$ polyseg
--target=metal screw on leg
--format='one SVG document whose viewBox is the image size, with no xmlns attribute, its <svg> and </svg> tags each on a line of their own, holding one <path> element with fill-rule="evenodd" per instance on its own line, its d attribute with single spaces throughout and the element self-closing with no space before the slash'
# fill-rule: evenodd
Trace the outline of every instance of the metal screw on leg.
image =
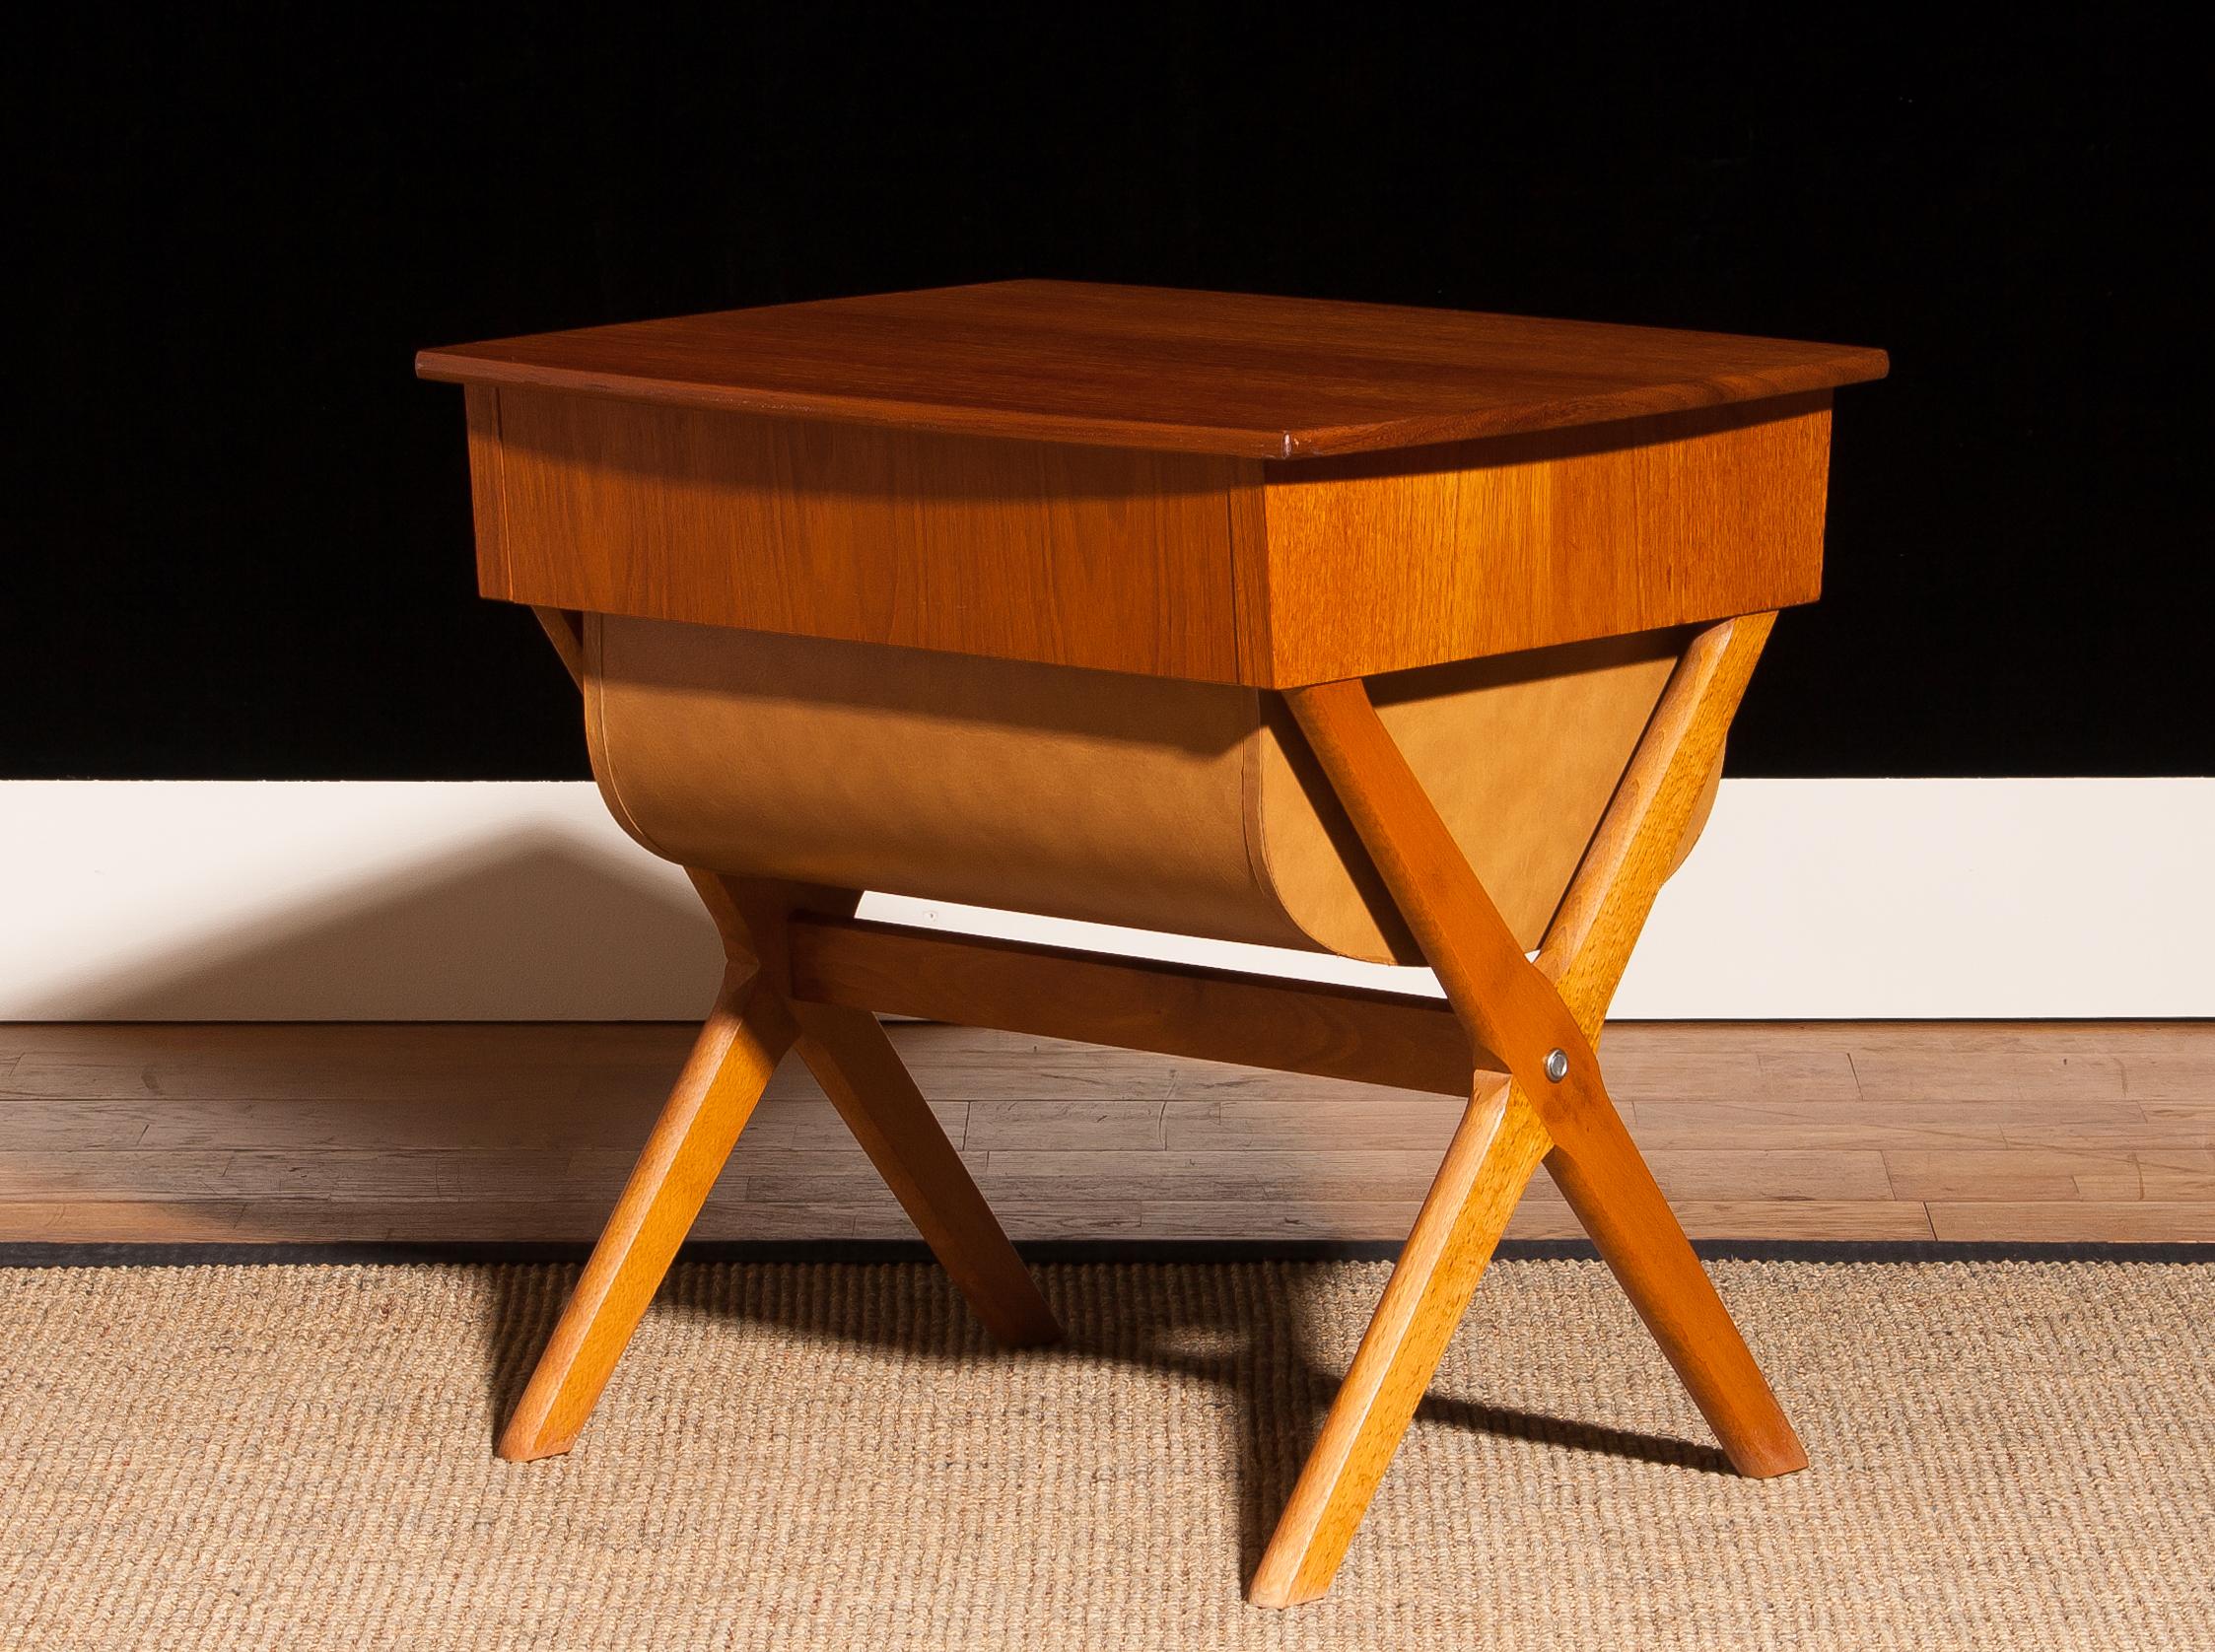
<svg viewBox="0 0 2215 1652">
<path fill-rule="evenodd" d="M 1558 1048 L 1550 1051 L 1546 1058 L 1544 1066 L 1545 1074 L 1550 1081 L 1557 1083 L 1564 1079 L 1568 1070 L 1568 1060 L 1564 1051 Z"/>
</svg>

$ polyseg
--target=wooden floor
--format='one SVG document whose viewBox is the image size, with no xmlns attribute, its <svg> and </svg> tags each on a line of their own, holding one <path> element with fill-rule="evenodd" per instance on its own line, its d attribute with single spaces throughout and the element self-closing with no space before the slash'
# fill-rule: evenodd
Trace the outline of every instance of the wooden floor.
<svg viewBox="0 0 2215 1652">
<path fill-rule="evenodd" d="M 595 1233 L 691 1038 L 674 1025 L 91 1025 L 0 1024 L 0 1241 L 547 1240 Z M 1612 1091 L 1693 1235 L 1757 1239 L 2215 1240 L 2215 1024 L 1678 1024 L 1612 1026 L 1602 1050 Z M 903 1025 L 893 1035 L 1014 1237 L 1402 1239 L 1459 1111 L 1450 1099 L 938 1026 Z M 697 1231 L 712 1238 L 908 1237 L 904 1218 L 797 1063 L 789 1061 L 748 1130 Z M 1529 1238 L 1575 1234 L 1569 1211 L 1541 1176 L 1508 1232 Z"/>
</svg>

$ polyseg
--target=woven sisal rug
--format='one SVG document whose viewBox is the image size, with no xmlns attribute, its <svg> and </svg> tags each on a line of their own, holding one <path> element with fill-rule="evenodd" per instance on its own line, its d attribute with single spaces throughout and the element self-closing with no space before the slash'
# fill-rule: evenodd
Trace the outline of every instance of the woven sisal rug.
<svg viewBox="0 0 2215 1652">
<path fill-rule="evenodd" d="M 1716 1277 L 1801 1429 L 1815 1468 L 1764 1484 L 1734 1479 L 1606 1273 L 1589 1261 L 1518 1261 L 1495 1265 L 1328 1600 L 1282 1615 L 1244 1607 L 1239 1590 L 1386 1271 L 1363 1263 L 1097 1264 L 1040 1270 L 1073 1338 L 1063 1349 L 1011 1356 L 990 1348 L 935 1271 L 916 1264 L 680 1266 L 572 1457 L 523 1468 L 493 1459 L 492 1436 L 574 1273 L 566 1267 L 427 1265 L 0 1270 L 0 1645 L 12 1648 L 1938 1648 L 2215 1647 L 2215 1267 L 2134 1262 L 1717 1263 Z"/>
</svg>

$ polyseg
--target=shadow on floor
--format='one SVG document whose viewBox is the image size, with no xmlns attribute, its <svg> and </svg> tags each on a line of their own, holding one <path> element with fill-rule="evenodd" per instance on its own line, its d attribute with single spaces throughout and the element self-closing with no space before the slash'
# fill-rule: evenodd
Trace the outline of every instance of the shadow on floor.
<svg viewBox="0 0 2215 1652">
<path fill-rule="evenodd" d="M 1214 1264 L 1082 1263 L 1045 1266 L 1036 1276 L 1067 1333 L 1065 1342 L 1044 1349 L 1001 1350 L 968 1313 L 950 1279 L 934 1266 L 904 1263 L 852 1265 L 912 1271 L 907 1308 L 895 1312 L 891 1292 L 798 1292 L 762 1289 L 762 1265 L 680 1262 L 665 1283 L 653 1311 L 721 1315 L 741 1333 L 750 1328 L 879 1347 L 927 1360 L 1004 1359 L 1016 1383 L 1026 1362 L 1060 1360 L 1119 1362 L 1210 1381 L 1228 1391 L 1236 1413 L 1226 1455 L 1239 1480 L 1240 1581 L 1252 1575 L 1345 1370 L 1317 1355 L 1313 1309 L 1329 1263 L 1275 1261 Z M 521 1393 L 578 1273 L 573 1267 L 517 1265 L 497 1267 L 486 1338 L 488 1448 Z M 1718 1447 L 1507 1408 L 1481 1405 L 1432 1393 L 1419 1407 L 1418 1420 L 1675 1468 L 1728 1475 L 1728 1461 Z M 1171 1269 L 1206 1275 L 1185 1287 L 1171 1288 Z"/>
<path fill-rule="evenodd" d="M 640 968 L 697 978 L 703 1008 L 720 971 L 720 949 L 701 910 L 682 887 L 658 888 L 549 833 L 508 840 L 422 865 L 398 884 L 386 880 L 306 910 L 275 915 L 67 993 L 72 1017 L 113 1021 L 230 1019 L 298 996 L 301 982 L 345 979 L 347 1016 L 376 1019 L 380 1003 L 421 1002 L 426 986 L 468 982 L 471 1001 L 485 1001 L 485 980 L 519 983 L 518 1018 L 527 1018 L 530 986 L 572 971 L 607 969 L 593 937 L 617 932 L 633 939 Z M 1241 1573 L 1250 1576 L 1343 1373 L 1316 1354 L 1311 1313 L 1323 1264 L 1281 1262 L 1235 1266 L 1266 1270 L 1265 1288 L 1214 1287 L 1163 1296 L 1159 1265 L 1088 1264 L 1049 1267 L 1040 1277 L 1069 1336 L 1057 1348 L 996 1352 L 941 1272 L 929 1268 L 915 1288 L 935 1295 L 925 1312 L 890 1316 L 879 1297 L 856 1296 L 834 1320 L 821 1298 L 748 1289 L 733 1299 L 719 1291 L 713 1266 L 679 1268 L 658 1299 L 660 1310 L 726 1312 L 745 1326 L 870 1343 L 925 1357 L 1118 1361 L 1208 1380 L 1231 1394 L 1236 1420 L 1230 1447 L 1241 1488 Z M 488 1443 L 516 1403 L 575 1277 L 574 1268 L 499 1266 L 487 1338 Z M 1434 1396 L 1418 1412 L 1427 1421 L 1640 1460 L 1724 1473 L 1721 1453 L 1687 1442 Z M 1124 1270 L 1121 1288 L 1097 1289 L 1099 1270 Z M 250 1201 L 242 1222 L 220 1237 L 251 1236 Z M 639 1136 L 652 1108 L 640 1097 Z"/>
</svg>

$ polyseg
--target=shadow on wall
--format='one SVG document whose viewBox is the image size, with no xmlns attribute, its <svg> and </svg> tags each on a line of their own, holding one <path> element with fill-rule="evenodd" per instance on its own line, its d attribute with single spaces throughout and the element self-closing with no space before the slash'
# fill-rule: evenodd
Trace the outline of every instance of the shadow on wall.
<svg viewBox="0 0 2215 1652">
<path fill-rule="evenodd" d="M 315 903 L 242 918 L 235 928 L 141 957 L 108 977 L 58 983 L 49 998 L 29 1003 L 23 1018 L 88 1020 L 408 1020 L 424 1018 L 426 1003 L 466 1002 L 474 1020 L 554 1019 L 565 1005 L 589 1001 L 609 1020 L 666 1018 L 675 1004 L 704 1015 L 721 977 L 723 953 L 711 922 L 684 882 L 635 849 L 616 860 L 549 831 L 516 834 L 318 898 Z"/>
</svg>

